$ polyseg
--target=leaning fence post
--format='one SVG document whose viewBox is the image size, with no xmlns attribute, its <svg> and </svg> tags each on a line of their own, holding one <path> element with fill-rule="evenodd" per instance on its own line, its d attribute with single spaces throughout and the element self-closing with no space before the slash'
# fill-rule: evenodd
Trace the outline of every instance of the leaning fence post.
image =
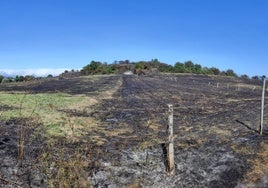
<svg viewBox="0 0 268 188">
<path fill-rule="evenodd" d="M 264 78 L 263 81 L 263 87 L 262 94 L 261 109 L 261 114 L 260 127 L 260 131 L 259 129 L 260 135 L 262 135 L 263 129 L 263 125 L 264 111 L 264 105 L 265 91 L 266 78 Z"/>
<path fill-rule="evenodd" d="M 174 145 L 173 128 L 173 106 L 172 104 L 168 104 L 169 109 L 168 124 L 168 151 L 167 156 L 168 168 L 168 172 L 171 174 L 169 175 L 174 175 L 175 173 L 174 156 Z"/>
</svg>

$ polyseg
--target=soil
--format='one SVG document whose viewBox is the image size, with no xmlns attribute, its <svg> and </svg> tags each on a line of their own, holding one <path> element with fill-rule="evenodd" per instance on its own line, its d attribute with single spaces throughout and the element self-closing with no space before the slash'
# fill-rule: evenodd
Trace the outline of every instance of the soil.
<svg viewBox="0 0 268 188">
<path fill-rule="evenodd" d="M 104 76 L 94 82 L 89 78 L 81 77 L 62 80 L 52 80 L 19 85 L 0 85 L 0 91 L 26 91 L 31 93 L 64 92 L 72 95 L 83 94 L 94 97 L 120 81 L 121 85 L 111 98 L 104 98 L 94 105 L 90 114 L 81 109 L 80 111 L 65 110 L 71 117 L 92 117 L 100 122 L 99 128 L 88 132 L 82 139 L 71 142 L 62 138 L 51 147 L 47 144 L 45 135 L 36 136 L 32 139 L 26 140 L 26 151 L 22 166 L 18 166 L 18 130 L 21 124 L 25 125 L 27 134 L 39 134 L 38 126 L 30 124 L 30 120 L 18 120 L 14 119 L 0 124 L 0 184 L 4 187 L 51 187 L 47 180 L 53 176 L 46 173 L 45 167 L 59 172 L 59 165 L 52 165 L 53 160 L 58 161 L 59 156 L 68 162 L 78 159 L 78 161 L 88 161 L 82 164 L 75 163 L 75 167 L 79 166 L 80 174 L 76 174 L 74 178 L 86 180 L 88 184 L 81 182 L 80 187 L 86 186 L 97 187 L 233 187 L 268 187 L 268 172 L 264 171 L 260 177 L 249 177 L 249 173 L 254 170 L 254 165 L 251 161 L 262 160 L 259 154 L 263 151 L 263 145 L 268 145 L 268 128 L 266 119 L 263 136 L 258 135 L 261 91 L 262 82 L 258 80 L 251 80 L 228 77 L 217 77 L 201 75 L 130 75 Z M 172 104 L 174 108 L 175 175 L 171 176 L 166 172 L 167 167 L 166 156 L 168 104 Z M 53 154 L 46 167 L 39 159 L 44 152 Z M 267 153 L 262 153 L 262 157 L 267 158 Z M 268 117 L 268 111 L 265 111 L 265 117 Z M 13 108 L 4 105 L 5 109 Z M 64 154 L 56 154 L 61 150 Z M 71 188 L 76 186 L 68 184 Z M 97 137 L 101 140 L 92 139 Z"/>
</svg>

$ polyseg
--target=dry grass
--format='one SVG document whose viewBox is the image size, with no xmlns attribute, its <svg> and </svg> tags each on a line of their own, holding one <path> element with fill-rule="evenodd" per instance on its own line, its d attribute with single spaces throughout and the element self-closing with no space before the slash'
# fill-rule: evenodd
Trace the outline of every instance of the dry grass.
<svg viewBox="0 0 268 188">
<path fill-rule="evenodd" d="M 150 118 L 145 122 L 144 126 L 147 128 L 153 129 L 154 132 L 159 131 L 162 129 L 161 125 L 159 125 L 159 124 L 156 120 L 157 118 L 152 117 L 154 118 Z"/>
<path fill-rule="evenodd" d="M 228 102 L 237 102 L 246 101 L 244 102 L 249 101 L 258 101 L 261 99 L 259 98 L 246 98 L 242 99 L 236 98 L 237 99 L 232 98 L 228 98 L 227 101 Z"/>
<path fill-rule="evenodd" d="M 256 183 L 261 180 L 261 179 L 267 171 L 268 169 L 268 144 L 264 142 L 263 141 L 260 145 L 260 146 L 262 149 L 257 153 L 257 157 L 254 159 L 249 159 L 248 161 L 252 166 L 252 170 L 248 172 L 245 178 L 245 183 Z"/>
<path fill-rule="evenodd" d="M 206 142 L 208 141 L 208 138 L 206 137 L 201 137 L 195 134 L 190 134 L 186 133 L 187 136 L 188 137 L 182 140 L 177 142 L 176 145 L 185 150 L 186 150 L 190 148 L 198 148 Z"/>
<path fill-rule="evenodd" d="M 231 136 L 231 131 L 227 129 L 224 129 L 222 128 L 227 126 L 225 125 L 226 126 L 222 125 L 219 125 L 215 126 L 211 126 L 208 131 L 209 134 L 217 135 L 219 139 L 220 138 L 222 139 L 226 140 L 224 139 L 229 139 Z"/>
<path fill-rule="evenodd" d="M 252 146 L 246 145 L 247 146 L 236 145 L 232 145 L 231 148 L 236 152 L 242 155 L 253 156 L 255 156 L 253 158 L 249 158 L 247 161 L 251 166 L 250 170 L 247 173 L 244 178 L 243 183 L 243 184 L 248 185 L 259 183 L 260 181 L 264 176 L 268 169 L 268 144 L 264 142 L 260 143 L 260 145 L 261 150 L 256 153 L 256 148 L 252 148 Z"/>
<path fill-rule="evenodd" d="M 49 187 L 54 188 L 61 187 L 59 188 L 70 187 L 78 188 L 81 187 L 90 187 L 89 181 L 87 180 L 88 174 L 89 173 L 84 170 L 89 166 L 90 161 L 90 157 L 86 158 L 87 157 L 83 156 L 77 152 L 72 156 L 66 158 L 66 153 L 67 151 L 63 148 L 61 148 L 58 152 L 57 150 L 57 155 L 50 153 L 45 153 L 40 157 L 41 165 L 42 163 L 44 169 L 47 176 L 48 184 Z"/>
<path fill-rule="evenodd" d="M 257 90 L 255 89 L 260 90 L 263 88 L 260 86 L 258 86 L 249 84 L 245 84 L 239 83 L 240 84 L 235 84 L 234 87 L 241 89 L 248 89 Z"/>
</svg>

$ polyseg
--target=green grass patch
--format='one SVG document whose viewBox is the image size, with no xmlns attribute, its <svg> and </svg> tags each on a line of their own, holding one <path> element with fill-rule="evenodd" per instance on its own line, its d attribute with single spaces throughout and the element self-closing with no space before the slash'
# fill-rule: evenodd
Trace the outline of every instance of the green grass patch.
<svg viewBox="0 0 268 188">
<path fill-rule="evenodd" d="M 85 107 L 88 100 L 85 96 L 81 95 L 71 95 L 63 93 L 30 94 L 21 92 L 10 93 L 4 92 L 0 92 L 0 120 L 6 121 L 10 119 L 19 118 L 29 118 L 34 119 L 43 124 L 46 128 L 48 133 L 55 136 L 62 136 L 64 132 L 70 132 L 73 123 L 78 122 L 61 110 L 68 109 L 80 109 L 83 105 Z"/>
</svg>

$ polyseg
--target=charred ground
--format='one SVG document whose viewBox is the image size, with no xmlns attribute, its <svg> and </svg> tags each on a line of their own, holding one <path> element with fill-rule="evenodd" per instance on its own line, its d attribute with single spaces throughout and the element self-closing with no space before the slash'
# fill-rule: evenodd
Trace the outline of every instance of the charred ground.
<svg viewBox="0 0 268 188">
<path fill-rule="evenodd" d="M 34 127 L 32 135 L 39 135 L 37 139 L 25 140 L 26 146 L 25 159 L 33 161 L 31 166 L 27 161 L 22 168 L 17 167 L 17 150 L 18 137 L 16 127 L 25 122 L 14 119 L 7 121 L 2 121 L 0 129 L 1 133 L 1 165 L 0 172 L 2 184 L 12 185 L 17 182 L 21 186 L 55 186 L 76 182 L 73 186 L 118 187 L 126 187 L 130 186 L 143 187 L 221 187 L 249 186 L 262 187 L 267 186 L 268 148 L 268 131 L 265 125 L 263 137 L 258 134 L 261 88 L 261 81 L 242 79 L 231 77 L 216 77 L 200 75 L 170 75 L 122 76 L 81 77 L 63 80 L 53 80 L 16 85 L 12 84 L 0 86 L 0 91 L 9 93 L 25 91 L 32 94 L 43 93 L 67 93 L 72 96 L 81 95 L 98 100 L 93 105 L 76 108 L 56 108 L 71 118 L 92 118 L 96 126 L 89 125 L 89 129 L 79 136 L 74 135 L 73 139 L 65 138 L 64 137 L 49 139 L 42 124 Z M 173 104 L 174 108 L 175 154 L 176 175 L 172 177 L 165 172 L 165 152 L 167 117 L 167 104 Z M 2 111 L 18 107 L 2 104 Z M 59 180 L 69 176 L 70 182 Z M 33 174 L 31 168 L 36 169 Z M 63 168 L 64 173 L 60 173 Z"/>
</svg>

